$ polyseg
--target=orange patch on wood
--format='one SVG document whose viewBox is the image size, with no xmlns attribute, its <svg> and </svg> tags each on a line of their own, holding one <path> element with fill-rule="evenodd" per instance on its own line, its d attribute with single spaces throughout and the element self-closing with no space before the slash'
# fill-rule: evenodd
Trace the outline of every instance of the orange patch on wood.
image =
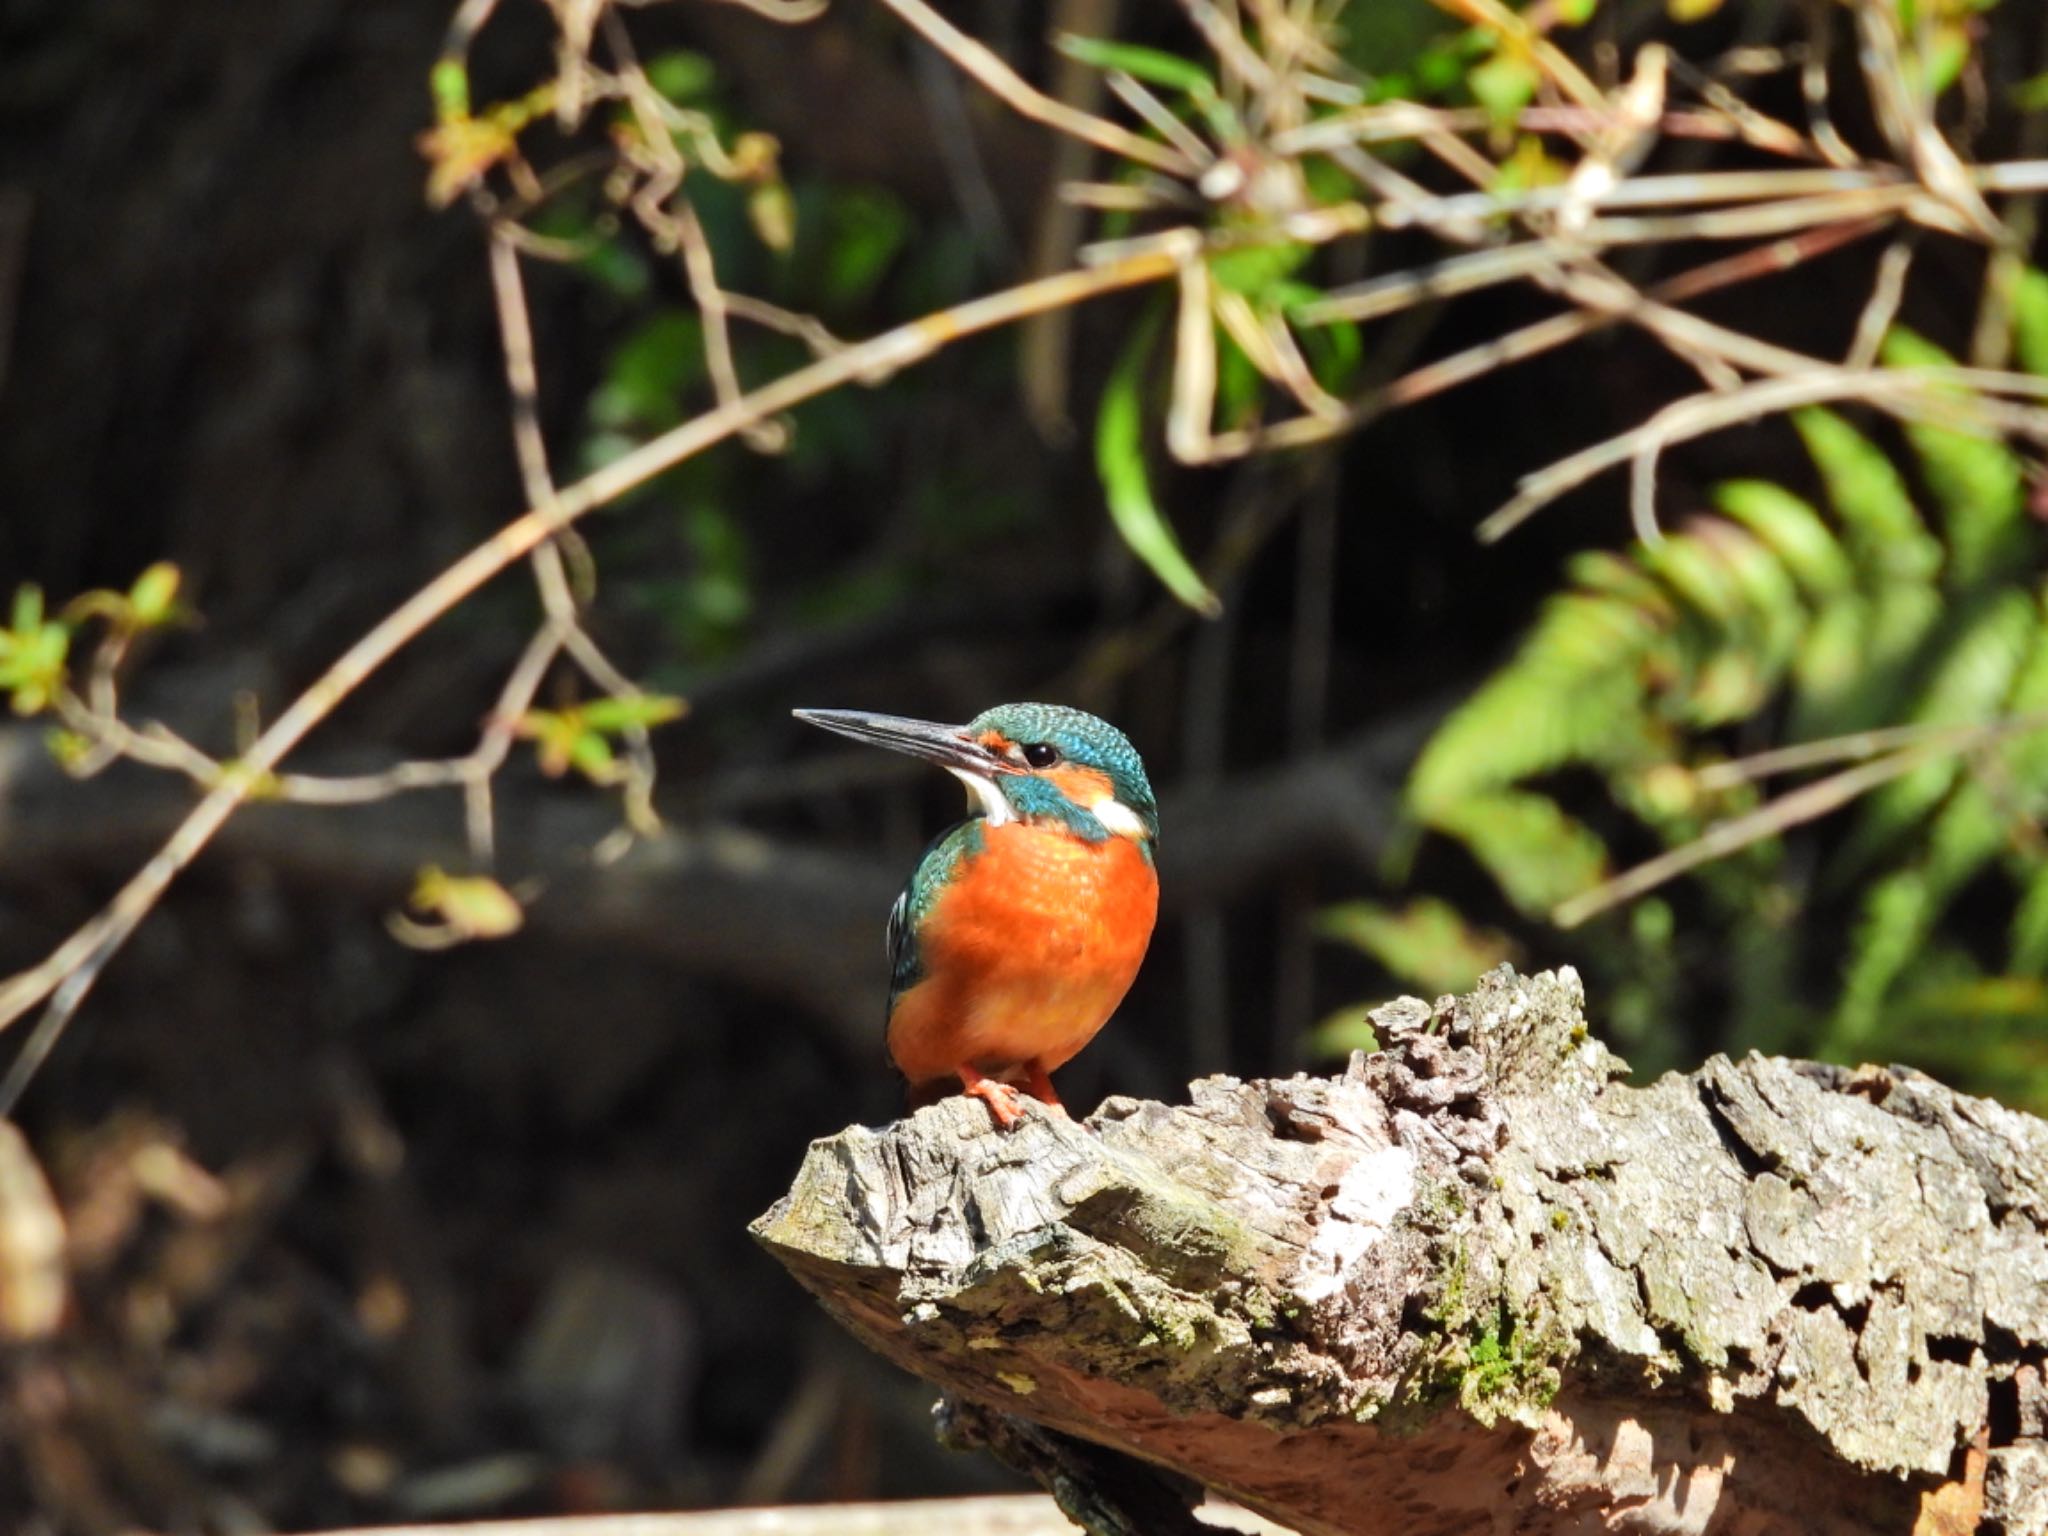
<svg viewBox="0 0 2048 1536">
<path fill-rule="evenodd" d="M 1035 1061 L 1044 1072 L 1054 1070 L 1084 1047 L 1119 1005 L 1142 963 L 1157 915 L 1157 875 L 1134 842 L 1118 837 L 1093 845 L 1059 830 L 1012 823 L 988 828 L 985 852 L 971 860 L 938 902 L 918 934 L 926 978 L 900 996 L 888 1024 L 889 1049 L 897 1065 L 913 1082 L 950 1076 L 963 1065 L 1000 1077 Z"/>
</svg>

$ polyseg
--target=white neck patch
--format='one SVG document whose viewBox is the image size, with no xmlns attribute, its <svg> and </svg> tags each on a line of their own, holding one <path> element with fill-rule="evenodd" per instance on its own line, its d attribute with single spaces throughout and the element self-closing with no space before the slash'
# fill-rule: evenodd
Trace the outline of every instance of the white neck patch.
<svg viewBox="0 0 2048 1536">
<path fill-rule="evenodd" d="M 1149 834 L 1145 824 L 1138 814 L 1112 796 L 1108 796 L 1086 808 L 1113 834 L 1135 841 L 1143 841 Z"/>
</svg>

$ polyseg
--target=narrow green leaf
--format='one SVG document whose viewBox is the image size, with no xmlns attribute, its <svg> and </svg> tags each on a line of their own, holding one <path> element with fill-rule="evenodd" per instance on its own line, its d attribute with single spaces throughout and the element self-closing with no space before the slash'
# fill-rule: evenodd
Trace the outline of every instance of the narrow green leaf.
<svg viewBox="0 0 2048 1536">
<path fill-rule="evenodd" d="M 466 119 L 470 114 L 470 89 L 466 65 L 459 59 L 445 58 L 436 62 L 430 71 L 429 84 L 438 120 L 447 121 Z"/>
<path fill-rule="evenodd" d="M 139 629 L 165 626 L 178 616 L 176 600 L 181 581 L 181 574 L 177 566 L 168 562 L 159 562 L 150 566 L 136 579 L 127 596 L 133 622 Z"/>
<path fill-rule="evenodd" d="M 1114 525 L 1129 548 L 1176 598 L 1207 618 L 1221 613 L 1221 602 L 1187 560 L 1155 500 L 1143 451 L 1142 382 L 1157 326 L 1157 311 L 1138 329 L 1108 381 L 1098 409 L 1095 445 L 1097 467 Z"/>
<path fill-rule="evenodd" d="M 1071 33 L 1059 33 L 1054 40 L 1056 49 L 1065 55 L 1096 69 L 1120 71 L 1147 83 L 1181 91 L 1200 101 L 1215 101 L 1218 97 L 1215 81 L 1206 69 L 1192 60 L 1154 48 Z"/>
<path fill-rule="evenodd" d="M 1942 510 L 1950 553 L 1951 584 L 1967 587 L 1985 578 L 2015 558 L 2025 509 L 2024 470 L 2018 457 L 1995 435 L 1980 436 L 1911 421 L 1905 430 L 1921 460 L 1921 469 Z M 1902 327 L 1895 327 L 1885 341 L 1882 354 L 1887 367 L 1902 368 L 1953 366 L 1953 360 L 1938 347 Z M 1971 398 L 1967 390 L 1952 391 L 1958 402 Z"/>
<path fill-rule="evenodd" d="M 2016 355 L 2021 367 L 2038 376 L 2048 376 L 2048 273 L 2030 267 L 2023 272 L 2017 285 L 2014 304 L 2014 342 Z"/>
<path fill-rule="evenodd" d="M 1529 58 L 1504 46 L 1489 59 L 1467 72 L 1466 83 L 1474 98 L 1498 127 L 1504 128 L 1512 125 L 1521 111 L 1529 105 L 1541 83 L 1541 75 Z"/>
<path fill-rule="evenodd" d="M 664 695 L 645 694 L 633 696 L 599 698 L 580 706 L 578 713 L 587 728 L 609 735 L 618 733 L 632 727 L 647 729 L 674 721 L 685 713 L 686 705 L 682 699 Z"/>
<path fill-rule="evenodd" d="M 2007 589 L 1977 605 L 1947 647 L 1911 715 L 1911 722 L 1930 726 L 1965 725 L 1991 720 L 1999 713 L 2033 639 L 2036 622 L 2034 601 L 2023 591 Z M 1854 832 L 1840 857 L 1852 869 L 1926 818 L 1951 790 L 1964 766 L 1959 754 L 1935 758 L 1867 797 Z"/>
<path fill-rule="evenodd" d="M 1595 832 L 1566 814 L 1552 799 L 1531 793 L 1503 792 L 1469 798 L 1441 810 L 1435 821 L 1436 828 L 1460 840 L 1485 867 L 1520 911 L 1541 916 L 1569 897 L 1580 894 L 1603 879 L 1607 870 L 1606 848 Z"/>
<path fill-rule="evenodd" d="M 1791 575 L 1812 598 L 1825 601 L 1850 589 L 1855 575 L 1838 538 L 1812 506 L 1775 483 L 1755 480 L 1739 480 L 1718 485 L 1713 492 L 1714 503 L 1723 513 L 1752 531 L 1776 552 Z"/>
<path fill-rule="evenodd" d="M 659 94 L 676 104 L 692 102 L 708 94 L 716 81 L 716 67 L 706 55 L 689 50 L 677 49 L 664 52 L 647 61 L 645 72 L 648 80 Z"/>
<path fill-rule="evenodd" d="M 1940 568 L 1943 551 L 1918 514 L 1902 477 L 1885 453 L 1836 413 L 1815 408 L 1793 413 L 1793 420 L 1827 487 L 1831 503 L 1843 526 L 1843 539 L 1853 561 L 1867 582 L 1931 581 Z"/>
<path fill-rule="evenodd" d="M 594 731 L 584 730 L 578 732 L 568 743 L 567 762 L 595 784 L 607 785 L 616 781 L 618 774 L 617 761 L 612 747 L 604 737 Z"/>
<path fill-rule="evenodd" d="M 1319 934 L 1353 946 L 1376 959 L 1396 980 L 1434 995 L 1469 989 L 1486 970 L 1514 957 L 1514 944 L 1502 934 L 1470 924 L 1454 907 L 1436 898 L 1423 897 L 1399 909 L 1363 901 L 1343 904 L 1320 913 L 1316 924 Z"/>
<path fill-rule="evenodd" d="M 1925 944 L 1932 917 L 1927 881 L 1917 869 L 1906 869 L 1883 878 L 1868 890 L 1854 931 L 1840 996 L 1827 1044 L 1830 1055 L 1859 1059 L 1880 1015 L 1885 995 Z"/>
<path fill-rule="evenodd" d="M 2012 921 L 2009 967 L 2016 973 L 2029 976 L 2048 974 L 2048 862 L 2035 869 L 2025 885 L 2021 899 Z"/>
</svg>

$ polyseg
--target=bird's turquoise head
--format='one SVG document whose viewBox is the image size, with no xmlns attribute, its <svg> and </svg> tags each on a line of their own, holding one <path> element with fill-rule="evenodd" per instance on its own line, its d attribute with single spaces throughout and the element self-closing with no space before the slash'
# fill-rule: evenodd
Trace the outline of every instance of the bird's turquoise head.
<svg viewBox="0 0 2048 1536">
<path fill-rule="evenodd" d="M 995 706 L 963 725 L 947 725 L 856 711 L 796 710 L 796 716 L 822 728 L 936 762 L 961 779 L 990 823 L 1019 821 L 1060 826 L 1092 842 L 1118 835 L 1150 847 L 1159 836 L 1158 808 L 1141 759 L 1125 734 L 1097 716 L 1058 704 L 1018 703 Z"/>
</svg>

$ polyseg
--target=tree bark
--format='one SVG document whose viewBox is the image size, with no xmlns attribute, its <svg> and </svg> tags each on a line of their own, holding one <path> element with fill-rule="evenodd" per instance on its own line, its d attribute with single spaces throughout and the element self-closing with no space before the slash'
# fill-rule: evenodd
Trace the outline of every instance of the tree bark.
<svg viewBox="0 0 2048 1536">
<path fill-rule="evenodd" d="M 1082 1125 L 1036 1109 L 1004 1135 L 979 1103 L 956 1097 L 880 1130 L 856 1126 L 814 1145 L 790 1193 L 755 1224 L 756 1236 L 863 1341 L 949 1392 L 955 1437 L 993 1443 L 1083 1509 L 1105 1446 L 1209 1487 L 1305 1533 L 1875 1533 L 2048 1532 L 2048 1125 L 1900 1068 L 1847 1069 L 1751 1055 L 1637 1088 L 1585 1027 L 1579 979 L 1569 971 L 1522 979 L 1503 967 L 1465 998 L 1393 1002 L 1372 1015 L 1383 1048 L 1331 1079 L 1197 1081 L 1184 1107 L 1112 1098 Z M 1113 1490 L 1093 1502 L 1092 1527 L 1117 1527 Z"/>
</svg>

